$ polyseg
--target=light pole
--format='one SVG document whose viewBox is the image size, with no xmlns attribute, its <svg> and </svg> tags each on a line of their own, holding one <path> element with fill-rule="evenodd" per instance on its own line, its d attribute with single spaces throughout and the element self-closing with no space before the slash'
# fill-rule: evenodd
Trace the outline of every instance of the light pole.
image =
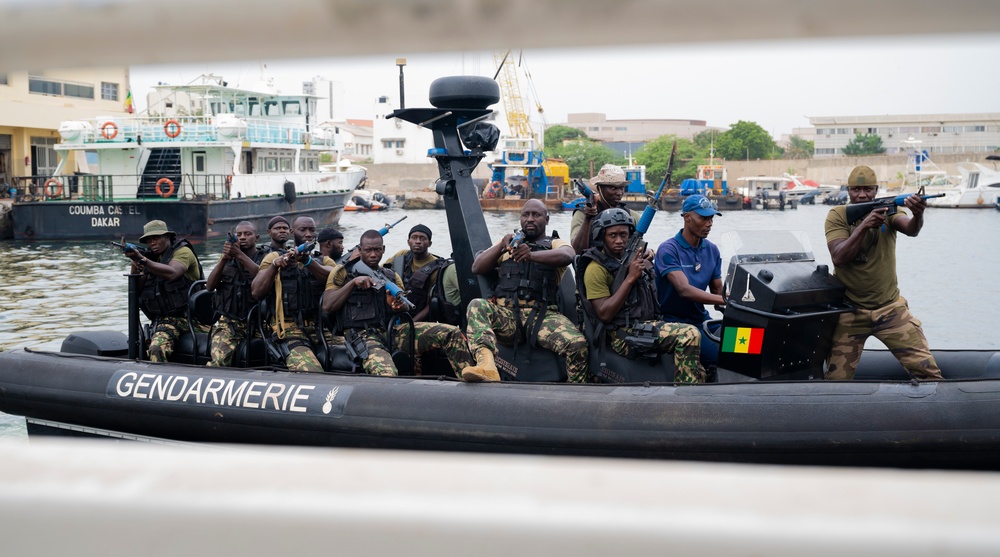
<svg viewBox="0 0 1000 557">
<path fill-rule="evenodd" d="M 396 58 L 396 64 L 399 68 L 399 109 L 405 109 L 404 86 L 404 68 L 406 64 L 406 58 Z"/>
</svg>

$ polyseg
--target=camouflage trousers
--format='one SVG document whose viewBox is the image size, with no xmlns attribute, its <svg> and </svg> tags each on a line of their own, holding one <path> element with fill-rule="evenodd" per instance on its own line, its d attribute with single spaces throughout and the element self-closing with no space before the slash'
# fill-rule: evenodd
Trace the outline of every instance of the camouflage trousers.
<svg viewBox="0 0 1000 557">
<path fill-rule="evenodd" d="M 584 335 L 563 315 L 553 305 L 545 314 L 535 339 L 538 346 L 565 358 L 569 382 L 584 383 L 588 381 L 588 346 Z M 501 306 L 484 299 L 473 299 L 467 310 L 467 329 L 470 333 L 469 347 L 473 355 L 480 348 L 486 348 L 495 354 L 497 337 L 506 344 L 514 344 L 517 326 L 513 309 Z M 521 308 L 522 328 L 530 313 L 530 308 Z"/>
<path fill-rule="evenodd" d="M 322 366 L 312 349 L 313 343 L 319 341 L 315 333 L 315 328 L 312 324 L 307 322 L 301 327 L 296 323 L 286 323 L 285 336 L 282 342 L 286 344 L 288 351 L 285 361 L 286 368 L 293 371 L 324 371 Z"/>
<path fill-rule="evenodd" d="M 220 316 L 211 333 L 210 342 L 210 351 L 211 359 L 207 366 L 226 367 L 232 365 L 232 360 L 237 348 L 247 337 L 247 326 L 245 322 L 238 321 L 226 316 Z"/>
<path fill-rule="evenodd" d="M 148 350 L 150 362 L 167 362 L 173 351 L 176 340 L 183 334 L 189 332 L 189 326 L 187 317 L 163 317 L 156 320 L 153 327 Z M 197 323 L 194 328 L 195 332 L 202 333 L 208 332 L 208 327 Z"/>
<path fill-rule="evenodd" d="M 896 301 L 874 310 L 858 309 L 853 312 L 841 314 L 833 335 L 832 350 L 827 362 L 826 380 L 853 380 L 866 340 L 870 336 L 875 336 L 890 350 L 912 377 L 923 380 L 933 380 L 942 379 L 941 372 L 929 350 L 928 342 L 922 330 L 920 321 L 909 312 L 906 300 L 900 296 Z"/>
<path fill-rule="evenodd" d="M 696 326 L 682 323 L 671 323 L 660 321 L 649 321 L 642 324 L 652 326 L 657 336 L 653 342 L 653 346 L 657 354 L 673 353 L 676 370 L 674 381 L 684 383 L 703 383 L 706 379 L 706 372 L 700 363 L 701 341 L 701 334 Z M 610 334 L 612 349 L 619 354 L 628 357 L 630 348 L 620 333 L 633 334 L 633 326 L 623 330 L 619 329 L 616 334 Z"/>
<path fill-rule="evenodd" d="M 458 327 L 440 323 L 418 322 L 414 324 L 416 360 L 424 353 L 436 349 L 443 350 L 455 376 L 459 376 L 462 369 L 475 363 L 469 351 L 467 339 Z M 398 372 L 389 353 L 384 333 L 365 331 L 360 333 L 369 356 L 362 362 L 363 371 L 372 375 L 397 376 Z M 410 323 L 401 323 L 393 326 L 393 338 L 397 347 L 409 354 L 409 343 Z"/>
</svg>

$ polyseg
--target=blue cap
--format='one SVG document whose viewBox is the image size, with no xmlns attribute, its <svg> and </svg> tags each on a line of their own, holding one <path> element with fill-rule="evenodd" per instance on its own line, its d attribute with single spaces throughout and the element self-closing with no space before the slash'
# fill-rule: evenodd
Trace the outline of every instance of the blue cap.
<svg viewBox="0 0 1000 557">
<path fill-rule="evenodd" d="M 711 201 L 704 196 L 700 195 L 689 195 L 683 203 L 681 213 L 683 214 L 692 211 L 703 217 L 710 217 L 723 214 L 715 209 Z"/>
</svg>

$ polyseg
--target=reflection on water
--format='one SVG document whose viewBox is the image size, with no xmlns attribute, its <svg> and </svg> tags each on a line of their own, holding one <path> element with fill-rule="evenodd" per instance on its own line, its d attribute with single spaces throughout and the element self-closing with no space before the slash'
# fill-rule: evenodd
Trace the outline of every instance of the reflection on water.
<svg viewBox="0 0 1000 557">
<path fill-rule="evenodd" d="M 1 242 L 0 255 L 0 351 L 27 346 L 55 350 L 69 332 L 99 329 L 126 330 L 127 261 L 118 249 L 97 243 L 47 243 Z M 933 348 L 1000 348 L 1000 335 L 996 334 L 995 308 L 1000 307 L 1000 288 L 991 286 L 993 277 L 1000 275 L 1000 257 L 996 257 L 1000 235 L 1000 214 L 992 210 L 929 209 L 924 229 L 916 240 L 901 236 L 897 244 L 900 287 L 915 314 L 921 318 Z M 819 263 L 831 264 L 823 233 L 823 224 L 828 208 L 821 206 L 804 206 L 792 212 L 734 211 L 717 218 L 710 238 L 719 244 L 723 232 L 743 230 L 795 230 L 804 232 Z M 444 257 L 452 252 L 444 211 L 390 211 L 381 213 L 349 213 L 342 216 L 341 225 L 347 247 L 355 245 L 363 231 L 378 228 L 405 215 L 409 217 L 386 237 L 386 254 L 406 248 L 407 231 L 416 224 L 425 224 L 434 231 L 431 251 Z M 680 214 L 661 211 L 654 220 L 646 239 L 654 247 L 681 229 Z M 485 218 L 493 240 L 519 227 L 516 213 L 487 213 Z M 221 240 L 195 247 L 208 274 L 221 253 Z M 570 213 L 552 214 L 549 228 L 568 241 Z M 724 269 L 730 255 L 723 250 Z"/>
</svg>

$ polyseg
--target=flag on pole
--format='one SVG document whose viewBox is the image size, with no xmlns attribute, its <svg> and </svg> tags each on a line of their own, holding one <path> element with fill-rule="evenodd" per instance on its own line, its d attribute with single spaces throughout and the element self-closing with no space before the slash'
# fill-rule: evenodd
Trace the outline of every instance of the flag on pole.
<svg viewBox="0 0 1000 557">
<path fill-rule="evenodd" d="M 131 90 L 128 90 L 125 100 L 125 105 L 126 111 L 130 114 L 134 113 L 133 99 L 132 95 Z"/>
<path fill-rule="evenodd" d="M 723 334 L 722 343 L 722 352 L 750 354 L 760 354 L 765 329 L 761 328 L 726 327 Z"/>
</svg>

